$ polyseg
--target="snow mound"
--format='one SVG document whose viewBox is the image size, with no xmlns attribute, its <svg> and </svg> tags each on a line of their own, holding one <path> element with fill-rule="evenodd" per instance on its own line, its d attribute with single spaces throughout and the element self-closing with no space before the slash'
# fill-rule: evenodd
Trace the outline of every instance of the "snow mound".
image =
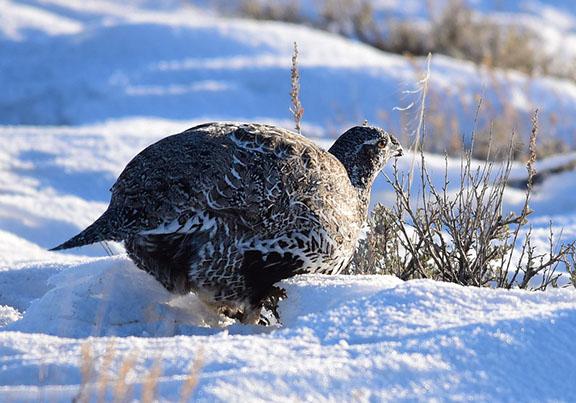
<svg viewBox="0 0 576 403">
<path fill-rule="evenodd" d="M 162 365 L 158 391 L 163 400 L 176 400 L 193 362 L 201 355 L 203 363 L 195 396 L 201 401 L 292 399 L 301 400 L 327 399 L 338 400 L 445 399 L 443 398 L 489 400 L 506 398 L 547 400 L 576 398 L 576 384 L 565 379 L 576 364 L 576 293 L 563 289 L 540 293 L 483 289 L 424 281 L 403 282 L 389 276 L 300 276 L 283 283 L 289 297 L 279 306 L 283 325 L 274 329 L 239 325 L 224 326 L 214 314 L 204 308 L 194 296 L 173 297 L 146 273 L 139 271 L 126 257 L 92 258 L 78 264 L 58 264 L 57 260 L 0 273 L 1 289 L 14 289 L 13 295 L 0 295 L 0 349 L 2 365 L 0 370 L 0 400 L 43 399 L 65 401 L 77 395 L 81 381 L 82 345 L 89 341 L 95 365 L 100 368 L 112 345 L 114 353 L 107 370 L 115 375 L 129 355 L 137 357 L 129 379 L 136 397 L 141 391 L 143 380 L 156 361 Z M 38 290 L 26 300 L 13 298 L 25 288 Z"/>
<path fill-rule="evenodd" d="M 78 338 L 92 336 L 171 336 L 188 332 L 187 327 L 195 325 L 199 326 L 218 325 L 218 319 L 215 314 L 210 312 L 192 295 L 176 298 L 157 283 L 152 277 L 138 269 L 134 265 L 126 256 L 89 260 L 84 264 L 61 270 L 45 279 L 45 285 L 49 290 L 39 298 L 32 301 L 21 320 L 10 325 L 6 330 L 11 330 L 32 333 L 44 333 L 57 336 Z M 18 284 L 6 284 L 10 288 L 18 287 Z"/>
</svg>

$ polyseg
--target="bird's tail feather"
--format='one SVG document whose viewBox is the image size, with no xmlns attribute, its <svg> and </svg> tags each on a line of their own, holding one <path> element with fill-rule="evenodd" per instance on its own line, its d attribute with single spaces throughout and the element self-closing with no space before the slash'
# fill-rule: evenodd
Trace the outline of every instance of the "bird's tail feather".
<svg viewBox="0 0 576 403">
<path fill-rule="evenodd" d="M 54 251 L 73 248 L 91 244 L 102 241 L 109 240 L 118 240 L 118 220 L 115 219 L 113 210 L 108 209 L 91 225 L 77 235 L 65 242 L 49 250 Z"/>
</svg>

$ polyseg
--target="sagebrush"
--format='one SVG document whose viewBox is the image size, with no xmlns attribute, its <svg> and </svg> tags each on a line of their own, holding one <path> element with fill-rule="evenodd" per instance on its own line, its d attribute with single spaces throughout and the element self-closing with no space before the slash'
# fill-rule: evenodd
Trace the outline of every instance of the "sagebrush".
<svg viewBox="0 0 576 403">
<path fill-rule="evenodd" d="M 392 176 L 387 179 L 395 193 L 395 204 L 389 208 L 379 205 L 374 209 L 369 220 L 369 228 L 366 238 L 361 240 L 356 254 L 348 270 L 352 274 L 393 274 L 405 280 L 424 278 L 451 282 L 464 285 L 541 290 L 559 285 L 560 267 L 565 267 L 570 275 L 574 277 L 574 267 L 568 264 L 574 250 L 574 243 L 564 244 L 550 231 L 548 250 L 542 251 L 533 245 L 528 217 L 532 212 L 529 205 L 535 174 L 534 164 L 536 156 L 537 118 L 535 113 L 530 139 L 526 189 L 524 204 L 519 212 L 503 215 L 503 196 L 509 178 L 511 163 L 511 147 L 507 161 L 496 171 L 494 163 L 488 160 L 478 164 L 472 160 L 472 150 L 465 151 L 460 160 L 459 181 L 455 191 L 450 188 L 447 156 L 442 184 L 435 185 L 428 170 L 423 152 L 419 152 L 420 164 L 416 178 L 409 173 L 400 173 L 395 166 Z M 415 190 L 412 183 L 419 183 Z"/>
</svg>

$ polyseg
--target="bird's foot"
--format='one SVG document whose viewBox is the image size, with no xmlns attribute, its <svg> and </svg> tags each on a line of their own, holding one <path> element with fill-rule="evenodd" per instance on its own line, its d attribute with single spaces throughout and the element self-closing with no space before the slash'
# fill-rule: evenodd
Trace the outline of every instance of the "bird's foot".
<svg viewBox="0 0 576 403">
<path fill-rule="evenodd" d="M 245 306 L 244 308 L 240 307 L 223 305 L 218 308 L 219 313 L 227 317 L 238 321 L 244 324 L 254 324 L 262 326 L 277 326 L 281 325 L 278 309 L 278 302 L 287 298 L 286 291 L 282 288 L 275 286 L 273 286 L 265 298 L 256 306 Z"/>
<path fill-rule="evenodd" d="M 281 288 L 282 287 L 273 286 L 270 292 L 266 298 L 262 302 L 262 306 L 260 311 L 260 315 L 258 323 L 265 326 L 281 325 L 280 317 L 278 311 L 278 303 L 282 300 L 286 299 L 287 295 L 285 289 Z"/>
</svg>

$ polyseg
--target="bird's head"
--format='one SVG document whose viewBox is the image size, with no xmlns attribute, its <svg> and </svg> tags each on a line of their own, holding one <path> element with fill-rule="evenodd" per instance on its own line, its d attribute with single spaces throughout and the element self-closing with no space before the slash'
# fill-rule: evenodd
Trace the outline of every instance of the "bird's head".
<svg viewBox="0 0 576 403">
<path fill-rule="evenodd" d="M 365 192 L 369 191 L 377 175 L 384 167 L 387 161 L 393 157 L 398 157 L 403 154 L 403 150 L 400 144 L 396 138 L 381 128 L 375 127 L 371 127 L 366 125 L 353 127 L 341 135 L 329 150 L 329 152 L 339 159 L 346 169 L 353 185 L 361 191 Z"/>
</svg>

